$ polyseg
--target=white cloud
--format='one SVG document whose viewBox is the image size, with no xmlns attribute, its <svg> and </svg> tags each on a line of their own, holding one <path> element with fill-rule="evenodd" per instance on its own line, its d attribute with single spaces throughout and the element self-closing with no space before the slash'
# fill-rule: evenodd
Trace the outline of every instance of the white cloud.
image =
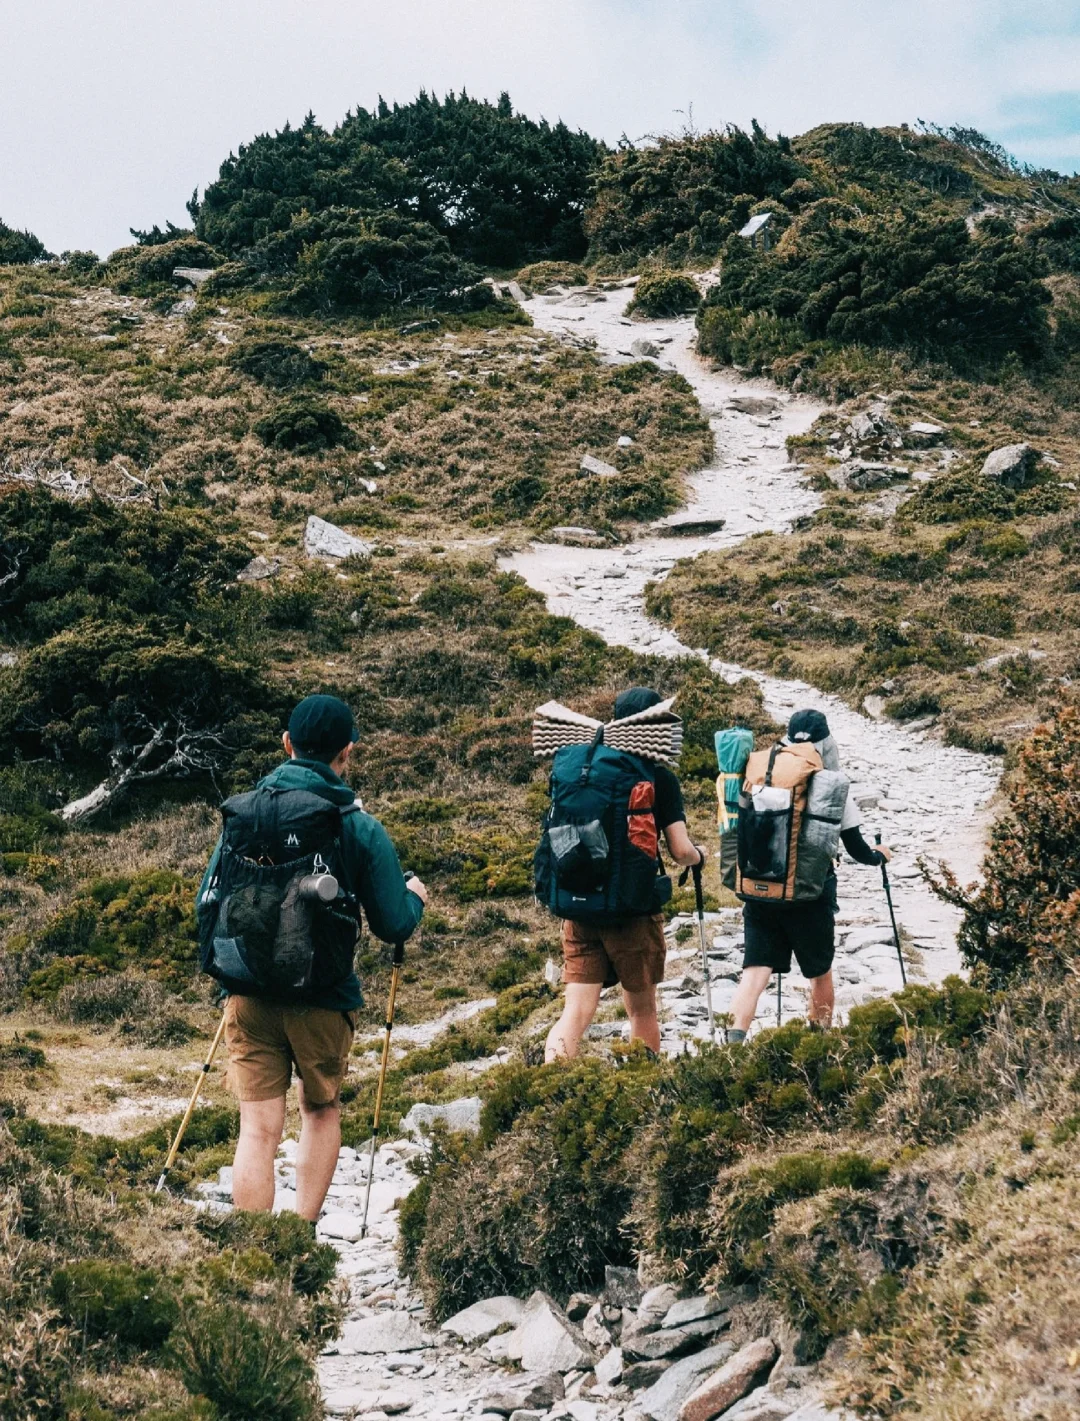
<svg viewBox="0 0 1080 1421">
<path fill-rule="evenodd" d="M 5 80 L 0 96 L 0 121 L 7 140 L 0 175 L 0 217 L 34 230 L 54 249 L 88 246 L 103 252 L 126 240 L 127 226 L 185 220 L 184 202 L 194 187 L 210 181 L 227 152 L 257 132 L 300 120 L 309 108 L 330 125 L 355 105 L 462 87 L 488 98 L 507 88 L 519 109 L 568 121 L 612 140 L 677 127 L 690 104 L 699 127 L 760 119 L 771 131 L 797 132 L 830 118 L 882 123 L 923 118 L 1003 128 L 1009 100 L 1072 89 L 1080 69 L 1079 6 L 1060 2 L 1040 10 L 1037 34 L 1024 30 L 1022 8 L 1004 0 L 911 0 L 904 5 L 861 0 L 447 0 L 189 0 L 178 10 L 134 0 L 101 0 L 77 7 L 68 0 L 0 0 L 0 56 Z M 1068 152 L 1063 140 L 1046 139 L 1045 152 Z"/>
</svg>

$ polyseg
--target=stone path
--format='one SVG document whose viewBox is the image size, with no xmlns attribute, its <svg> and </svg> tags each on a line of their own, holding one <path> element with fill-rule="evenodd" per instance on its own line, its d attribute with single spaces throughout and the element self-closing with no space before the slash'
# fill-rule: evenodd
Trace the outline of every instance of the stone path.
<svg viewBox="0 0 1080 1421">
<path fill-rule="evenodd" d="M 416 1182 L 407 1165 L 423 1146 L 394 1140 L 377 1151 L 369 1235 L 360 1239 L 367 1152 L 343 1149 L 318 1233 L 337 1248 L 351 1297 L 342 1336 L 319 1361 L 327 1417 L 506 1418 L 514 1421 L 695 1421 L 710 1415 L 710 1397 L 743 1397 L 722 1414 L 734 1421 L 841 1421 L 819 1401 L 813 1369 L 796 1367 L 769 1339 L 726 1334 L 739 1328 L 733 1299 L 676 1299 L 675 1289 L 655 1289 L 642 1300 L 632 1275 L 616 1269 L 602 1297 L 571 1300 L 573 1323 L 551 1299 L 496 1299 L 458 1321 L 459 1334 L 435 1327 L 396 1266 L 397 1205 Z M 783 529 L 819 502 L 786 457 L 784 438 L 809 428 L 822 407 L 707 368 L 695 358 L 691 320 L 629 324 L 622 313 L 631 291 L 625 288 L 597 301 L 580 293 L 526 302 L 538 326 L 574 341 L 592 341 L 610 361 L 628 360 L 631 340 L 650 339 L 661 349 L 660 363 L 679 370 L 695 386 L 717 436 L 716 462 L 690 477 L 687 517 L 728 520 L 721 531 L 688 537 L 653 536 L 619 549 L 535 545 L 505 562 L 546 595 L 550 606 L 619 644 L 666 655 L 702 655 L 644 616 L 645 582 L 665 576 L 677 559 L 733 544 L 763 528 Z M 868 827 L 879 827 L 896 853 L 890 872 L 911 976 L 935 982 L 958 968 L 954 914 L 927 891 L 914 864 L 921 851 L 946 859 L 963 879 L 975 876 L 989 803 L 999 781 L 996 761 L 941 745 L 928 731 L 875 722 L 812 688 L 713 662 L 730 679 L 749 674 L 762 685 L 766 706 L 781 721 L 799 704 L 826 710 Z M 879 872 L 847 863 L 841 867 L 837 971 L 840 1008 L 901 985 Z M 668 980 L 661 986 L 664 1049 L 672 1053 L 708 1036 L 696 921 L 682 916 L 669 925 Z M 741 964 L 741 913 L 729 910 L 708 915 L 706 936 L 716 1012 L 727 1010 Z M 395 1035 L 419 1045 L 486 1005 L 469 1003 Z M 294 1141 L 285 1141 L 278 1164 L 277 1209 L 294 1207 Z M 803 986 L 797 974 L 783 983 L 783 1019 L 803 1014 Z M 210 1207 L 228 1207 L 230 1172 L 223 1169 L 219 1184 L 198 1187 Z M 748 396 L 777 402 L 768 413 L 731 407 Z M 762 1000 L 759 1024 L 773 1024 L 777 1011 L 775 991 Z M 624 1022 L 595 1026 L 594 1036 L 622 1035 Z"/>
<path fill-rule="evenodd" d="M 693 318 L 630 323 L 624 312 L 633 290 L 628 286 L 602 296 L 574 293 L 532 299 L 524 304 L 539 328 L 575 343 L 593 342 L 601 357 L 617 364 L 636 359 L 629 346 L 644 339 L 658 349 L 657 364 L 679 371 L 694 387 L 716 437 L 715 461 L 689 478 L 689 501 L 679 517 L 703 521 L 727 519 L 720 531 L 688 537 L 650 536 L 619 548 L 575 547 L 537 543 L 503 562 L 546 596 L 550 610 L 573 618 L 613 643 L 656 654 L 707 656 L 646 617 L 642 599 L 647 581 L 663 579 L 678 559 L 737 544 L 760 530 L 782 531 L 821 502 L 786 455 L 786 437 L 808 430 L 825 406 L 726 370 L 714 371 L 696 356 Z M 864 832 L 877 828 L 896 853 L 889 872 L 906 947 L 909 977 L 935 982 L 961 967 L 955 944 L 958 914 L 933 896 L 915 865 L 920 854 L 947 862 L 965 883 L 977 875 L 1000 762 L 943 744 L 931 729 L 875 721 L 812 687 L 712 660 L 713 667 L 730 680 L 749 675 L 761 686 L 767 710 L 783 722 L 796 707 L 813 706 L 826 712 L 863 814 Z M 845 860 L 840 867 L 838 1002 L 841 1010 L 871 995 L 896 990 L 901 979 L 879 872 Z M 722 1012 L 734 989 L 740 932 L 737 919 L 726 916 L 709 926 L 721 979 L 714 993 L 714 1008 Z M 703 1009 L 700 990 L 689 982 L 681 1019 L 667 1023 L 666 1038 L 672 1045 Z M 803 1013 L 803 987 L 798 974 L 784 984 L 784 1017 Z M 762 1000 L 759 1015 L 763 1024 L 776 1021 L 774 994 Z M 696 942 L 683 976 L 700 979 Z M 664 993 L 665 1002 L 680 1002 L 675 982 Z"/>
</svg>

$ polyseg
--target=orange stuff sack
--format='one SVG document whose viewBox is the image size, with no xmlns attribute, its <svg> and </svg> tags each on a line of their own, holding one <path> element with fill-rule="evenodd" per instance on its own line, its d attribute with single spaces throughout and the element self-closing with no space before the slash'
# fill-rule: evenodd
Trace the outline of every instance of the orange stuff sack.
<svg viewBox="0 0 1080 1421">
<path fill-rule="evenodd" d="M 627 836 L 631 844 L 652 859 L 656 859 L 659 847 L 658 834 L 654 811 L 655 807 L 655 787 L 652 782 L 642 781 L 632 787 L 628 807 Z"/>
</svg>

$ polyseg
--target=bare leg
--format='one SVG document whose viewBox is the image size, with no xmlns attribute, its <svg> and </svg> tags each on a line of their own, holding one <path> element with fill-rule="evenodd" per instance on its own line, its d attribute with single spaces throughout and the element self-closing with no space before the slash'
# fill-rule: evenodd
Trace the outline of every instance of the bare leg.
<svg viewBox="0 0 1080 1421">
<path fill-rule="evenodd" d="M 772 972 L 769 967 L 746 967 L 743 971 L 739 985 L 732 1000 L 731 1007 L 734 1028 L 743 1032 L 747 1031 L 754 1018 L 759 998 L 768 985 Z"/>
<path fill-rule="evenodd" d="M 576 1056 L 581 1039 L 592 1021 L 598 1007 L 602 988 L 601 984 L 567 983 L 565 987 L 565 1002 L 562 1014 L 548 1034 L 545 1049 L 545 1063 L 561 1058 L 571 1059 Z"/>
<path fill-rule="evenodd" d="M 274 1203 L 274 1163 L 285 1121 L 285 1096 L 268 1100 L 253 1102 L 240 1101 L 240 1134 L 234 1158 L 233 1173 L 233 1200 L 237 1208 L 250 1211 L 269 1211 Z"/>
<path fill-rule="evenodd" d="M 809 1017 L 810 1021 L 826 1028 L 831 1025 L 835 1000 L 833 978 L 831 970 L 826 973 L 810 980 L 810 994 Z"/>
<path fill-rule="evenodd" d="M 296 1160 L 297 1212 L 301 1217 L 313 1221 L 317 1220 L 338 1163 L 341 1139 L 339 1100 L 320 1106 L 313 1106 L 306 1101 L 302 1081 L 299 1086 L 299 1099 L 301 1115 L 301 1131 Z"/>
<path fill-rule="evenodd" d="M 657 1015 L 655 987 L 651 986 L 634 993 L 623 988 L 623 1001 L 631 1024 L 630 1037 L 631 1041 L 640 1040 L 650 1049 L 656 1053 L 660 1051 L 661 1035 Z"/>
</svg>

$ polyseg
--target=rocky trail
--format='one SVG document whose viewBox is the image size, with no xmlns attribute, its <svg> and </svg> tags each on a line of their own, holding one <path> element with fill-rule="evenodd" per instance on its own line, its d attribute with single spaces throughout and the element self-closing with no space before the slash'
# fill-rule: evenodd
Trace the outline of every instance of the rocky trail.
<svg viewBox="0 0 1080 1421">
<path fill-rule="evenodd" d="M 386 1416 L 508 1418 L 512 1421 L 727 1421 L 833 1421 L 841 1415 L 822 1403 L 816 1368 L 801 1365 L 788 1336 L 761 1337 L 739 1291 L 683 1299 L 669 1283 L 644 1292 L 633 1270 L 610 1269 L 602 1292 L 572 1298 L 565 1310 L 548 1296 L 489 1298 L 437 1328 L 396 1267 L 397 1206 L 415 1182 L 408 1165 L 425 1147 L 418 1128 L 412 1137 L 386 1143 L 377 1151 L 369 1236 L 360 1239 L 367 1153 L 344 1148 L 318 1232 L 336 1247 L 351 1299 L 342 1335 L 319 1360 L 326 1415 L 380 1421 Z M 664 577 L 678 559 L 730 545 L 763 529 L 783 530 L 819 502 L 786 456 L 785 437 L 809 429 L 822 407 L 703 365 L 694 355 L 691 319 L 632 323 L 623 315 L 631 290 L 541 296 L 525 303 L 538 326 L 572 342 L 589 342 L 608 361 L 653 358 L 683 374 L 695 388 L 716 433 L 716 462 L 691 477 L 687 509 L 637 542 L 619 547 L 537 543 L 504 563 L 545 594 L 550 606 L 616 643 L 664 655 L 702 655 L 647 618 L 642 607 L 646 582 Z M 727 678 L 752 675 L 762 688 L 767 708 L 781 721 L 797 706 L 819 706 L 829 718 L 867 828 L 878 828 L 896 853 L 890 873 L 911 978 L 933 982 L 958 969 L 955 913 L 931 895 L 915 864 L 919 853 L 943 859 L 965 880 L 978 868 L 988 805 L 1000 777 L 995 761 L 943 745 L 930 729 L 878 722 L 809 687 L 713 662 Z M 841 1011 L 865 997 L 896 990 L 901 982 L 879 873 L 850 863 L 840 869 L 838 1000 Z M 685 916 L 669 924 L 669 971 L 661 990 L 664 1050 L 677 1052 L 708 1034 L 696 929 Z M 714 1010 L 726 1011 L 741 964 L 741 913 L 729 910 L 708 915 Z M 416 1124 L 450 1110 L 454 1127 L 476 1128 L 479 1100 L 463 1100 L 446 1107 L 414 1107 Z M 398 1035 L 422 1044 L 477 1008 L 471 1002 Z M 295 1141 L 285 1141 L 278 1163 L 278 1208 L 293 1207 Z M 199 1186 L 202 1207 L 228 1208 L 231 1180 L 224 1169 L 217 1184 Z M 801 978 L 784 982 L 783 1019 L 804 1013 Z M 776 1021 L 776 992 L 762 998 L 761 1024 Z M 622 1034 L 625 1022 L 595 1025 L 593 1037 Z"/>
<path fill-rule="evenodd" d="M 611 291 L 580 291 L 532 298 L 525 304 L 536 325 L 563 340 L 594 345 L 600 357 L 616 363 L 647 357 L 683 375 L 693 387 L 715 433 L 715 462 L 690 476 L 688 506 L 652 529 L 644 539 L 617 547 L 534 543 L 504 563 L 546 596 L 551 611 L 570 616 L 613 643 L 656 654 L 706 656 L 646 617 L 643 602 L 646 583 L 663 579 L 677 560 L 734 545 L 760 531 L 783 531 L 821 501 L 788 458 L 785 439 L 808 430 L 825 406 L 725 370 L 713 370 L 696 356 L 694 320 L 631 321 L 625 314 L 633 286 Z M 730 680 L 749 675 L 761 686 L 767 711 L 783 722 L 796 707 L 814 706 L 826 713 L 863 816 L 864 832 L 876 828 L 896 854 L 889 870 L 911 978 L 935 983 L 961 967 L 955 944 L 958 915 L 932 895 L 915 864 L 919 855 L 948 863 L 965 883 L 978 871 L 991 800 L 999 783 L 999 761 L 943 744 L 930 725 L 880 722 L 811 687 L 713 660 L 711 666 Z M 841 1010 L 866 997 L 899 989 L 900 975 L 879 872 L 845 861 L 839 871 L 837 1002 Z M 704 1006 L 694 951 L 686 951 L 684 976 L 665 984 L 665 1044 L 673 1048 L 686 1034 L 705 1035 Z M 712 923 L 716 1011 L 726 1011 L 741 965 L 739 913 L 717 914 Z M 805 996 L 798 976 L 784 986 L 784 1018 L 803 1014 Z M 774 993 L 761 999 L 761 1021 L 776 1021 L 776 999 Z"/>
</svg>

